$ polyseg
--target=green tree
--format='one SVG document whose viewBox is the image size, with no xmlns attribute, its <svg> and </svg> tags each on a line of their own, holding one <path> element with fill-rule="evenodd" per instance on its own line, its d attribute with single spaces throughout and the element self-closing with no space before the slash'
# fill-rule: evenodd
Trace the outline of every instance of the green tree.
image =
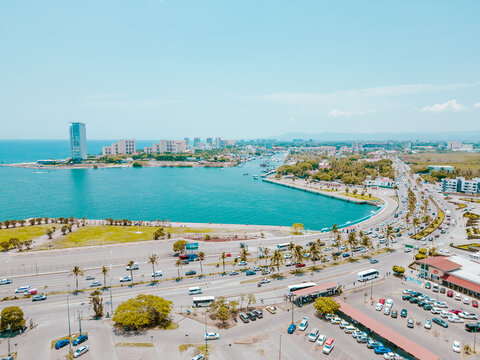
<svg viewBox="0 0 480 360">
<path fill-rule="evenodd" d="M 246 270 L 246 265 L 247 259 L 250 254 L 247 249 L 246 247 L 243 247 L 240 253 L 240 260 L 245 262 L 245 268 Z"/>
<path fill-rule="evenodd" d="M 184 240 L 177 240 L 173 245 L 173 251 L 175 252 L 179 252 L 181 253 L 185 251 L 186 246 L 188 242 Z"/>
<path fill-rule="evenodd" d="M 2 241 L 0 244 L 0 245 L 5 252 L 9 250 L 10 246 L 10 243 L 7 241 Z"/>
<path fill-rule="evenodd" d="M 247 300 L 248 301 L 247 306 L 247 310 L 250 306 L 251 305 L 255 305 L 256 303 L 256 299 L 254 295 L 253 294 L 249 294 Z"/>
<path fill-rule="evenodd" d="M 10 330 L 15 332 L 20 330 L 25 327 L 25 321 L 23 311 L 17 306 L 9 306 L 11 307 L 6 307 L 2 310 L 1 314 L 0 325 L 0 331 L 3 332 Z"/>
<path fill-rule="evenodd" d="M 96 290 L 90 294 L 90 303 L 93 307 L 94 313 L 94 317 L 97 319 L 103 317 L 103 299 L 99 297 L 101 295 L 100 291 Z"/>
<path fill-rule="evenodd" d="M 230 310 L 227 305 L 226 306 L 225 304 L 218 307 L 215 314 L 218 319 L 222 321 L 223 325 L 228 320 L 231 314 Z"/>
<path fill-rule="evenodd" d="M 177 268 L 178 278 L 180 278 L 180 268 L 181 268 L 183 264 L 181 259 L 177 259 L 175 263 L 175 265 Z"/>
<path fill-rule="evenodd" d="M 268 247 L 264 247 L 262 252 L 264 256 L 265 260 L 265 266 L 267 266 L 267 261 L 269 256 L 270 250 Z"/>
<path fill-rule="evenodd" d="M 292 227 L 293 229 L 293 233 L 296 235 L 301 234 L 304 228 L 304 225 L 300 223 L 294 223 Z"/>
<path fill-rule="evenodd" d="M 51 228 L 48 228 L 46 231 L 46 235 L 47 235 L 49 239 L 52 239 L 53 231 Z"/>
<path fill-rule="evenodd" d="M 152 266 L 152 274 L 156 273 L 155 272 L 155 265 L 159 263 L 158 262 L 159 256 L 156 254 L 150 254 L 148 258 L 148 264 L 149 262 Z M 154 277 L 154 282 L 156 278 L 157 277 Z"/>
<path fill-rule="evenodd" d="M 417 226 L 419 226 L 421 222 L 419 218 L 415 217 L 414 219 L 413 217 L 414 232 L 416 236 L 417 233 Z"/>
<path fill-rule="evenodd" d="M 352 258 L 354 257 L 354 253 L 353 251 L 356 246 L 358 242 L 356 233 L 354 232 L 350 232 L 348 236 L 348 240 L 347 241 L 350 246 Z"/>
<path fill-rule="evenodd" d="M 405 268 L 401 266 L 395 265 L 393 265 L 392 269 L 394 272 L 395 273 L 401 276 L 402 275 L 404 274 L 405 270 Z"/>
<path fill-rule="evenodd" d="M 154 232 L 153 237 L 154 240 L 158 240 L 159 238 L 163 238 L 165 235 L 164 228 L 162 227 L 158 229 Z"/>
<path fill-rule="evenodd" d="M 315 300 L 315 302 L 313 306 L 317 311 L 317 313 L 321 316 L 327 314 L 332 314 L 336 312 L 340 307 L 340 306 L 333 297 L 320 297 Z"/>
<path fill-rule="evenodd" d="M 294 250 L 293 252 L 292 259 L 294 263 L 303 263 L 304 257 L 305 256 L 303 256 L 305 252 L 302 246 L 300 245 L 296 245 Z"/>
<path fill-rule="evenodd" d="M 13 248 L 18 248 L 20 242 L 18 238 L 10 238 L 9 240 L 10 244 L 12 247 Z"/>
<path fill-rule="evenodd" d="M 84 274 L 83 270 L 78 266 L 74 266 L 73 270 L 72 268 L 72 273 L 75 277 L 76 281 L 76 290 L 78 293 L 78 276 L 81 275 L 83 276 Z"/>
<path fill-rule="evenodd" d="M 385 234 L 386 242 L 387 240 L 386 246 L 389 246 L 391 239 L 392 241 L 395 237 L 396 232 L 394 231 L 393 227 L 389 225 L 390 226 L 387 226 L 385 230 Z"/>
<path fill-rule="evenodd" d="M 172 302 L 157 296 L 141 294 L 136 297 L 128 300 L 120 304 L 116 309 L 113 321 L 118 325 L 132 329 L 147 328 L 163 324 L 168 321 L 172 308 Z"/>
<path fill-rule="evenodd" d="M 277 269 L 277 273 L 279 271 L 279 267 L 284 264 L 284 258 L 281 251 L 277 249 L 276 251 L 275 249 L 270 259 L 270 266 Z"/>
<path fill-rule="evenodd" d="M 311 259 L 315 267 L 315 262 L 320 259 L 322 252 L 319 247 L 317 242 L 312 242 L 310 245 L 309 250 Z"/>
</svg>

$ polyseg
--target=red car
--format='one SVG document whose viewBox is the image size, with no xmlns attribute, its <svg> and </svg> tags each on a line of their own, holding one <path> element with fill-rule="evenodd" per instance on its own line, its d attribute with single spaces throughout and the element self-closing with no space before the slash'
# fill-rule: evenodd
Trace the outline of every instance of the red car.
<svg viewBox="0 0 480 360">
<path fill-rule="evenodd" d="M 472 306 L 476 308 L 478 308 L 478 301 L 476 300 L 472 300 Z"/>
<path fill-rule="evenodd" d="M 454 314 L 457 315 L 462 312 L 462 310 L 456 309 L 451 309 L 453 310 L 450 310 L 448 311 Z"/>
<path fill-rule="evenodd" d="M 189 256 L 185 254 L 183 254 L 179 255 L 179 258 L 182 259 L 188 259 L 189 257 Z"/>
<path fill-rule="evenodd" d="M 384 298 L 380 298 L 378 302 L 382 304 L 385 304 L 385 299 Z"/>
<path fill-rule="evenodd" d="M 296 262 L 295 267 L 299 268 L 300 267 L 304 267 L 307 265 L 304 263 L 297 263 Z"/>
<path fill-rule="evenodd" d="M 449 297 L 453 297 L 453 291 L 449 290 L 447 293 L 448 298 Z"/>
<path fill-rule="evenodd" d="M 227 253 L 226 256 L 227 257 L 231 257 L 231 253 Z"/>
</svg>

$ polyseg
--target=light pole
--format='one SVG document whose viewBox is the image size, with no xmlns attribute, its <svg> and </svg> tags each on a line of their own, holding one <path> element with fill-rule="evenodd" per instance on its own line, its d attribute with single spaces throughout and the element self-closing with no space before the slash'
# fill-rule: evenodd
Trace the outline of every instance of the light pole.
<svg viewBox="0 0 480 360">
<path fill-rule="evenodd" d="M 279 360 L 281 360 L 281 344 L 282 334 L 280 334 L 280 338 L 279 353 Z"/>
<path fill-rule="evenodd" d="M 112 290 L 112 279 L 111 277 L 110 284 L 110 298 L 111 312 L 111 316 L 113 316 L 113 305 Z"/>
<path fill-rule="evenodd" d="M 206 337 L 207 333 L 207 323 L 206 318 L 207 320 L 207 315 L 205 311 L 205 337 L 204 335 L 205 341 L 205 354 L 208 355 L 208 350 L 207 335 Z"/>
<path fill-rule="evenodd" d="M 69 349 L 71 353 L 71 330 L 70 323 L 69 306 L 69 295 L 67 295 L 67 308 L 68 324 L 69 341 Z"/>
<path fill-rule="evenodd" d="M 81 313 L 82 313 L 79 309 L 78 313 L 79 327 L 79 331 L 80 335 L 82 335 L 81 324 Z"/>
</svg>

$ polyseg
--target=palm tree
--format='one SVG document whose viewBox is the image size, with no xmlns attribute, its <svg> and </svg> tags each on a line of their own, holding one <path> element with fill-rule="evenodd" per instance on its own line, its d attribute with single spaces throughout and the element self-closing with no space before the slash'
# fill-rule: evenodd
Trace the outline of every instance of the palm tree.
<svg viewBox="0 0 480 360">
<path fill-rule="evenodd" d="M 159 263 L 158 262 L 159 256 L 156 254 L 150 254 L 148 258 L 148 264 L 149 262 L 152 266 L 152 274 L 155 275 L 155 265 Z M 154 275 L 154 282 L 156 278 Z"/>
<path fill-rule="evenodd" d="M 243 248 L 242 249 L 240 253 L 240 260 L 244 262 L 244 265 L 246 271 L 246 264 L 248 255 L 250 255 L 247 249 L 245 247 Z"/>
<path fill-rule="evenodd" d="M 415 236 L 417 233 L 416 227 L 419 225 L 420 225 L 420 219 L 416 217 L 414 217 L 412 223 L 413 221 Z"/>
<path fill-rule="evenodd" d="M 200 264 L 201 270 L 201 274 L 203 277 L 203 269 L 202 262 L 205 258 L 205 256 L 206 256 L 204 252 L 200 252 L 198 253 L 198 257 Z"/>
<path fill-rule="evenodd" d="M 221 256 L 220 257 L 221 261 L 222 259 L 223 269 L 223 273 L 225 273 L 225 261 L 226 257 L 227 257 L 225 252 L 222 252 Z"/>
<path fill-rule="evenodd" d="M 178 278 L 180 278 L 180 273 L 179 271 L 181 270 L 179 270 L 183 264 L 181 259 L 177 259 L 175 263 L 176 268 L 177 266 Z"/>
<path fill-rule="evenodd" d="M 332 226 L 331 233 L 333 234 L 333 238 L 335 238 L 335 236 L 338 232 L 339 234 L 339 229 L 337 224 L 335 224 Z"/>
<path fill-rule="evenodd" d="M 350 246 L 352 258 L 354 257 L 353 250 L 356 246 L 358 242 L 356 233 L 352 231 L 352 232 L 349 233 L 347 242 Z"/>
<path fill-rule="evenodd" d="M 133 285 L 133 269 L 134 261 L 132 260 L 130 260 L 127 265 L 128 269 L 129 269 L 131 274 L 131 279 Z"/>
<path fill-rule="evenodd" d="M 73 270 L 72 271 L 73 274 L 76 278 L 76 290 L 78 293 L 78 276 L 81 275 L 83 276 L 84 274 L 83 270 L 81 270 L 79 266 L 74 266 Z"/>
<path fill-rule="evenodd" d="M 385 230 L 385 237 L 387 241 L 387 244 L 385 245 L 389 246 L 389 242 L 395 238 L 395 232 L 392 226 L 387 226 Z"/>
<path fill-rule="evenodd" d="M 304 259 L 304 250 L 302 246 L 300 245 L 296 245 L 293 251 L 292 258 L 292 259 L 294 262 L 295 263 L 302 263 Z"/>
<path fill-rule="evenodd" d="M 314 267 L 315 266 L 315 262 L 320 259 L 322 252 L 319 247 L 317 243 L 318 242 L 312 242 L 310 245 L 309 249 L 311 258 L 313 262 Z"/>
<path fill-rule="evenodd" d="M 273 268 L 277 267 L 277 272 L 279 271 L 279 267 L 284 264 L 284 258 L 280 250 L 274 250 L 274 251 L 270 258 L 270 266 Z"/>
<path fill-rule="evenodd" d="M 102 270 L 101 271 L 103 275 L 104 279 L 104 287 L 106 287 L 106 276 L 109 271 L 109 268 L 105 266 L 102 266 Z"/>
<path fill-rule="evenodd" d="M 264 247 L 263 250 L 263 254 L 265 258 L 265 266 L 267 266 L 267 262 L 270 251 L 270 249 L 266 247 Z"/>
</svg>

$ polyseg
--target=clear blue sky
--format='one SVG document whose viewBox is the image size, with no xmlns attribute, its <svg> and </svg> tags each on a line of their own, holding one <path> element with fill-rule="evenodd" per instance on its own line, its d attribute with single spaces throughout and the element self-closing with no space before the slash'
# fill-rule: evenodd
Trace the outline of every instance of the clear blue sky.
<svg viewBox="0 0 480 360">
<path fill-rule="evenodd" d="M 294 131 L 313 133 L 328 131 L 348 132 L 480 130 L 480 1 L 298 1 L 150 0 L 14 1 L 0 0 L 0 139 L 62 139 L 68 137 L 68 121 L 83 121 L 87 123 L 87 136 L 91 139 L 137 138 L 147 139 L 219 136 L 226 138 L 249 138 L 271 136 Z"/>
</svg>

